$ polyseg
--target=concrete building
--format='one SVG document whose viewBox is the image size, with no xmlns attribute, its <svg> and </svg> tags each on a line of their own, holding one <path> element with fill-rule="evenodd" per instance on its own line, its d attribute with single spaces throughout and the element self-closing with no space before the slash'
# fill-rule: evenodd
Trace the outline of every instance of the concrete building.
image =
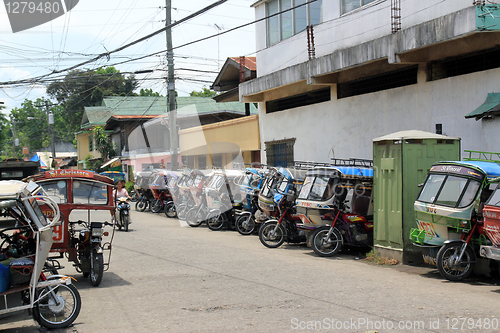
<svg viewBox="0 0 500 333">
<path fill-rule="evenodd" d="M 478 117 L 474 111 L 482 106 L 489 94 L 500 91 L 500 5 L 483 5 L 485 1 L 461 0 L 424 0 L 414 1 L 382 0 L 318 0 L 287 11 L 291 8 L 306 3 L 306 0 L 260 0 L 253 4 L 257 19 L 270 17 L 256 24 L 257 42 L 257 78 L 239 85 L 239 102 L 258 103 L 262 154 L 263 163 L 282 165 L 288 161 L 301 160 L 328 162 L 332 158 L 372 158 L 372 139 L 391 133 L 404 130 L 422 130 L 462 138 L 462 149 L 490 151 L 498 151 L 500 118 L 493 111 Z M 472 113 L 473 119 L 464 118 Z"/>
</svg>

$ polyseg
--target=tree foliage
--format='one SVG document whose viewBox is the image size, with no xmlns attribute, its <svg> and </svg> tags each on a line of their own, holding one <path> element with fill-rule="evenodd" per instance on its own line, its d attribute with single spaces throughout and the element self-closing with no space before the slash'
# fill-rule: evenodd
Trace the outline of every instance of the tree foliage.
<svg viewBox="0 0 500 333">
<path fill-rule="evenodd" d="M 147 89 L 148 88 L 144 89 L 140 89 L 140 91 L 139 96 L 154 97 L 164 97 L 157 92 L 153 92 L 152 89 Z"/>
<path fill-rule="evenodd" d="M 26 100 L 22 103 L 20 108 L 15 108 L 11 110 L 10 119 L 8 123 L 8 128 L 10 133 L 6 132 L 3 133 L 10 144 L 9 148 L 13 146 L 13 131 L 15 125 L 15 136 L 19 141 L 19 145 L 16 149 L 16 153 L 11 155 L 15 157 L 22 157 L 21 147 L 25 146 L 30 148 L 30 151 L 38 151 L 51 146 L 52 140 L 51 132 L 54 131 L 54 137 L 55 141 L 60 141 L 66 132 L 67 124 L 64 118 L 63 108 L 58 105 L 53 105 L 49 100 L 39 97 L 36 101 Z M 54 124 L 49 129 L 48 118 L 48 113 L 53 113 L 54 117 Z"/>
<path fill-rule="evenodd" d="M 111 137 L 106 134 L 103 127 L 99 126 L 95 126 L 92 131 L 95 143 L 97 149 L 100 153 L 104 162 L 108 159 L 117 155 L 117 153 L 111 141 Z"/>
<path fill-rule="evenodd" d="M 197 91 L 199 92 L 193 91 L 190 94 L 191 97 L 214 97 L 218 95 L 215 91 L 212 91 L 205 86 L 203 86 L 202 91 Z"/>
<path fill-rule="evenodd" d="M 65 133 L 62 136 L 65 141 L 72 141 L 74 133 L 79 130 L 83 113 L 84 107 L 100 106 L 104 97 L 109 96 L 132 96 L 137 95 L 133 92 L 139 84 L 133 75 L 126 77 L 113 67 L 108 67 L 87 71 L 77 70 L 69 72 L 62 80 L 51 83 L 47 88 L 47 94 L 51 97 L 56 99 L 63 107 L 63 112 L 67 125 Z"/>
</svg>

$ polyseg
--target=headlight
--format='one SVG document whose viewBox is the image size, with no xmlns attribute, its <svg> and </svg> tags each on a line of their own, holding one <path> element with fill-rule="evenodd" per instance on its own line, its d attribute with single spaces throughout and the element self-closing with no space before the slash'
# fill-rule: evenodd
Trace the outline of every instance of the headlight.
<svg viewBox="0 0 500 333">
<path fill-rule="evenodd" d="M 103 235 L 103 229 L 101 228 L 93 228 L 92 231 L 92 237 L 102 237 Z"/>
</svg>

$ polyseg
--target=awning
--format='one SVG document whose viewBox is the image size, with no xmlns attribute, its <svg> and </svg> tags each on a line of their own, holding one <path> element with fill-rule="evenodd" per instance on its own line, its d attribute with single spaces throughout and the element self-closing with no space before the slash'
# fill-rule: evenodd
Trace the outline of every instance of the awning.
<svg viewBox="0 0 500 333">
<path fill-rule="evenodd" d="M 103 168 L 109 165 L 114 162 L 118 161 L 119 159 L 119 157 L 115 157 L 117 158 L 114 158 L 108 161 L 101 166 L 101 168 Z"/>
<path fill-rule="evenodd" d="M 477 120 L 490 115 L 495 115 L 500 114 L 500 93 L 488 93 L 486 100 L 484 103 L 472 112 L 465 116 L 465 118 L 474 118 Z"/>
</svg>

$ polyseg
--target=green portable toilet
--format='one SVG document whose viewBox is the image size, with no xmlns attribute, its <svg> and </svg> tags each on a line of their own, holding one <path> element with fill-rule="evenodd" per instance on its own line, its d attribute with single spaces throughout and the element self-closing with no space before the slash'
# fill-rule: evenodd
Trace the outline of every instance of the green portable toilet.
<svg viewBox="0 0 500 333">
<path fill-rule="evenodd" d="M 423 262 L 421 250 L 412 244 L 410 237 L 410 229 L 416 227 L 414 208 L 414 202 L 420 191 L 418 185 L 424 182 L 431 166 L 437 161 L 452 160 L 460 160 L 460 139 L 432 133 L 414 130 L 393 133 L 373 140 L 374 188 L 374 249 L 384 257 L 394 258 L 405 264 L 415 264 Z"/>
</svg>

